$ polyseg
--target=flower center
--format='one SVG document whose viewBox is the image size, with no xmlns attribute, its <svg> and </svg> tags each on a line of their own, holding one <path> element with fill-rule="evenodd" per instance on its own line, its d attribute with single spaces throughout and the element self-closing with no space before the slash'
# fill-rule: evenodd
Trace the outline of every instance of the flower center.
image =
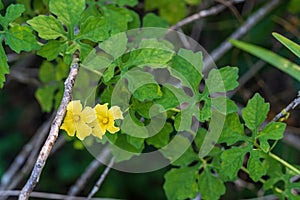
<svg viewBox="0 0 300 200">
<path fill-rule="evenodd" d="M 74 120 L 75 122 L 79 122 L 80 120 L 80 116 L 78 115 L 74 115 Z"/>
<path fill-rule="evenodd" d="M 107 124 L 108 122 L 108 118 L 103 118 L 102 121 L 103 124 Z"/>
</svg>

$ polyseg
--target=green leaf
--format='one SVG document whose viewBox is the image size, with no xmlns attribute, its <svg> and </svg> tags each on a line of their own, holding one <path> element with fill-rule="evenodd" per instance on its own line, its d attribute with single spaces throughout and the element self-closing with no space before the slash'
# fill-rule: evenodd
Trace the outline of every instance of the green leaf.
<svg viewBox="0 0 300 200">
<path fill-rule="evenodd" d="M 173 132 L 173 128 L 171 124 L 167 122 L 163 128 L 158 133 L 153 136 L 146 139 L 147 144 L 152 145 L 157 148 L 161 148 L 165 146 L 169 143 L 170 138 L 170 134 Z"/>
<path fill-rule="evenodd" d="M 211 173 L 209 169 L 205 169 L 201 174 L 199 177 L 198 185 L 199 187 L 199 191 L 203 199 L 212 200 L 216 200 L 220 199 L 220 196 L 224 194 L 225 194 L 226 189 L 224 184 L 222 180 Z"/>
<path fill-rule="evenodd" d="M 126 51 L 127 47 L 127 37 L 125 33 L 120 33 L 115 35 L 114 35 L 108 39 L 103 42 L 99 44 L 99 48 L 100 48 L 110 55 L 115 59 L 117 59 L 123 55 Z"/>
<path fill-rule="evenodd" d="M 193 167 L 186 167 L 184 168 L 174 169 L 174 168 L 167 172 L 164 177 L 165 177 L 165 182 L 163 187 L 166 193 L 167 199 L 178 200 L 190 198 L 194 198 L 195 197 L 198 190 L 197 188 L 196 177 L 197 168 Z"/>
<path fill-rule="evenodd" d="M 178 55 L 175 55 L 169 64 L 172 75 L 173 75 L 180 79 L 182 84 L 194 90 L 194 91 L 198 91 L 198 87 L 202 78 L 202 75 L 197 66 L 202 66 L 202 57 L 201 53 L 194 53 L 190 51 L 186 50 L 179 50 L 179 51 Z M 197 58 L 195 62 L 195 60 L 190 60 L 192 57 Z"/>
<path fill-rule="evenodd" d="M 283 135 L 286 125 L 285 123 L 277 122 L 272 122 L 268 124 L 263 128 L 263 129 L 258 135 L 256 138 L 258 138 L 260 142 L 260 146 L 264 152 L 268 152 L 270 148 L 270 146 L 268 142 L 268 140 L 278 140 L 284 137 L 283 136 Z"/>
<path fill-rule="evenodd" d="M 50 11 L 57 16 L 58 20 L 59 20 L 66 25 L 67 25 L 69 33 L 74 31 L 73 29 L 78 22 L 80 18 L 81 13 L 84 11 L 85 7 L 85 0 L 50 0 L 49 5 Z"/>
<path fill-rule="evenodd" d="M 272 33 L 273 36 L 278 40 L 293 53 L 299 58 L 300 58 L 300 46 L 287 38 L 277 33 Z"/>
<path fill-rule="evenodd" d="M 239 141 L 245 141 L 247 138 L 244 133 L 244 127 L 241 123 L 239 119 L 239 117 L 237 113 L 233 113 L 228 115 L 227 114 L 226 118 L 222 131 L 222 132 L 218 141 L 218 143 L 225 143 L 228 145 L 232 145 Z"/>
<path fill-rule="evenodd" d="M 39 37 L 40 37 L 47 40 L 53 39 L 57 39 L 59 37 L 66 39 L 66 33 L 61 23 L 56 19 L 52 16 L 47 16 L 41 15 L 28 20 L 27 22 L 34 30 L 38 32 Z"/>
<path fill-rule="evenodd" d="M 2 88 L 4 84 L 5 80 L 5 74 L 8 74 L 9 72 L 9 66 L 8 66 L 6 54 L 2 45 L 0 45 L 0 88 Z M 1 39 L 2 41 L 2 37 L 0 37 Z"/>
<path fill-rule="evenodd" d="M 25 9 L 24 5 L 18 4 L 12 4 L 7 8 L 5 16 L 0 18 L 0 23 L 5 30 L 8 28 L 8 25 L 22 15 L 22 14 L 25 10 Z"/>
<path fill-rule="evenodd" d="M 212 98 L 211 97 L 211 102 L 213 107 L 217 110 L 225 115 L 238 111 L 238 108 L 236 104 L 231 100 L 227 97 L 223 96 L 218 96 L 220 97 Z"/>
<path fill-rule="evenodd" d="M 0 9 L 1 11 L 4 7 L 3 3 L 2 2 L 1 0 L 0 3 Z"/>
<path fill-rule="evenodd" d="M 289 75 L 299 81 L 300 81 L 300 66 L 296 64 L 291 62 L 287 59 L 282 57 L 271 51 L 255 45 L 239 41 L 234 40 L 230 40 L 231 43 L 235 46 L 259 58 L 276 67 Z"/>
<path fill-rule="evenodd" d="M 37 42 L 35 37 L 32 33 L 32 31 L 29 27 L 25 26 L 16 25 L 11 28 L 5 33 L 5 43 L 10 46 L 11 49 L 18 53 L 23 50 L 26 51 L 36 50 L 40 48 L 40 47 Z"/>
<path fill-rule="evenodd" d="M 144 138 L 139 138 L 128 135 L 127 136 L 126 134 L 128 143 L 135 147 L 135 148 L 140 149 L 142 148 L 143 150 L 144 146 Z"/>
<path fill-rule="evenodd" d="M 120 6 L 127 6 L 125 5 L 132 7 L 133 7 L 138 4 L 138 0 L 117 0 L 117 4 Z"/>
<path fill-rule="evenodd" d="M 50 40 L 46 45 L 45 43 L 37 53 L 37 55 L 41 56 L 45 58 L 49 61 L 51 61 L 57 58 L 59 54 L 65 50 L 66 50 L 67 46 L 67 43 L 63 43 L 59 41 L 55 40 Z"/>
<path fill-rule="evenodd" d="M 54 93 L 57 88 L 57 85 L 47 85 L 43 87 L 38 89 L 35 94 L 35 96 L 37 99 L 40 105 L 41 105 L 42 111 L 46 112 L 50 112 L 53 106 L 53 99 Z"/>
<path fill-rule="evenodd" d="M 49 62 L 43 62 L 41 66 L 40 67 L 39 74 L 39 78 L 43 83 L 47 83 L 55 80 L 55 70 L 53 64 Z"/>
<path fill-rule="evenodd" d="M 122 8 L 118 8 L 113 5 L 108 5 L 110 6 L 103 6 L 102 9 L 105 19 L 109 24 L 111 32 L 112 36 L 113 35 L 120 32 L 126 31 L 128 28 L 128 23 L 132 21 L 133 19 L 130 12 L 126 9 Z"/>
<path fill-rule="evenodd" d="M 186 3 L 190 5 L 197 5 L 201 3 L 201 0 L 185 0 Z"/>
<path fill-rule="evenodd" d="M 168 26 L 168 22 L 162 18 L 158 16 L 153 13 L 149 13 L 145 15 L 143 19 L 143 27 L 156 27 L 167 28 Z"/>
<path fill-rule="evenodd" d="M 139 100 L 141 101 L 158 99 L 162 96 L 162 93 L 158 84 L 155 84 L 151 83 L 149 84 L 143 85 L 134 91 L 133 96 Z"/>
<path fill-rule="evenodd" d="M 238 68 L 234 67 L 230 67 L 229 66 L 219 69 L 212 69 L 209 73 L 208 77 L 205 82 L 207 85 L 210 94 L 217 92 L 226 92 L 235 89 L 238 85 L 237 78 L 238 80 Z"/>
<path fill-rule="evenodd" d="M 172 165 L 177 166 L 183 167 L 187 167 L 188 166 L 196 161 L 199 161 L 199 157 L 197 153 L 196 154 L 191 146 L 176 160 L 176 161 L 172 163 Z"/>
<path fill-rule="evenodd" d="M 266 119 L 268 111 L 269 111 L 269 103 L 265 103 L 264 99 L 257 93 L 248 101 L 248 102 L 246 107 L 242 110 L 242 116 L 245 122 L 245 125 L 255 134 L 256 134 L 259 127 L 264 121 Z"/>
<path fill-rule="evenodd" d="M 243 164 L 244 158 L 246 154 L 249 150 L 249 148 L 243 148 L 233 147 L 233 148 L 226 150 L 222 153 L 221 158 L 222 162 L 221 165 L 221 169 L 220 174 L 223 179 L 227 181 L 232 181 L 237 179 L 237 174 Z"/>
<path fill-rule="evenodd" d="M 256 149 L 255 149 L 251 151 L 250 152 L 250 157 L 249 157 L 247 165 L 247 170 L 248 168 L 250 178 L 255 182 L 259 181 L 262 176 L 265 175 L 267 171 L 265 166 L 261 159 L 264 158 L 264 154 L 260 151 Z"/>
<path fill-rule="evenodd" d="M 132 10 L 128 10 L 132 18 L 132 19 L 128 24 L 128 30 L 135 29 L 139 28 L 141 24 L 140 18 L 138 14 L 137 12 L 136 14 L 136 12 Z"/>
<path fill-rule="evenodd" d="M 174 87 L 170 88 L 165 86 L 162 86 L 161 90 L 162 94 L 161 98 L 155 100 L 155 104 L 156 103 L 164 107 L 166 111 L 167 110 L 173 108 L 174 108 L 179 105 L 179 102 L 176 96 L 172 91 L 174 91 L 171 89 L 182 90 Z"/>
<path fill-rule="evenodd" d="M 75 37 L 78 39 L 85 39 L 90 40 L 94 42 L 98 42 L 103 41 L 109 37 L 109 33 L 110 29 L 107 20 L 102 17 L 95 17 L 91 16 L 82 24 L 80 24 L 80 31 L 78 35 Z"/>
</svg>

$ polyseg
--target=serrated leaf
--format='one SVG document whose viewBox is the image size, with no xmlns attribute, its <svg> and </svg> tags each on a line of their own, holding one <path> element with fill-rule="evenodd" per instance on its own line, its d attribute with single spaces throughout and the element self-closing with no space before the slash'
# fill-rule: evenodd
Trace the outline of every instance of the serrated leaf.
<svg viewBox="0 0 300 200">
<path fill-rule="evenodd" d="M 244 158 L 246 154 L 249 150 L 249 148 L 243 148 L 233 147 L 233 148 L 226 150 L 222 153 L 221 158 L 222 161 L 220 174 L 223 179 L 224 180 L 228 181 L 232 181 L 237 179 L 237 174 L 243 164 Z"/>
<path fill-rule="evenodd" d="M 271 51 L 255 45 L 246 43 L 241 41 L 231 40 L 230 42 L 235 46 L 263 60 L 281 70 L 297 80 L 300 81 L 300 66 L 292 62 L 291 62 L 287 59 L 282 57 Z"/>
<path fill-rule="evenodd" d="M 34 30 L 38 32 L 39 37 L 40 37 L 47 40 L 56 39 L 59 37 L 66 39 L 66 33 L 61 23 L 56 19 L 52 16 L 47 16 L 41 15 L 28 20 L 27 22 Z"/>
<path fill-rule="evenodd" d="M 260 146 L 264 152 L 268 152 L 270 148 L 270 146 L 268 142 L 268 140 L 278 140 L 282 138 L 283 138 L 283 134 L 286 126 L 286 124 L 279 122 L 272 122 L 268 124 L 263 128 L 263 129 L 258 135 L 256 138 L 258 138 L 260 142 Z"/>
<path fill-rule="evenodd" d="M 277 33 L 272 33 L 273 36 L 278 40 L 293 53 L 299 58 L 300 58 L 300 46 L 294 42 L 283 36 Z"/>
<path fill-rule="evenodd" d="M 238 80 L 238 68 L 234 67 L 231 67 L 227 66 L 220 69 L 212 69 L 209 73 L 208 77 L 205 82 L 209 90 L 209 93 L 222 92 L 224 93 L 225 92 L 235 89 L 238 85 L 237 78 Z"/>
<path fill-rule="evenodd" d="M 29 27 L 25 26 L 16 25 L 11 28 L 5 33 L 5 43 L 13 50 L 17 53 L 20 53 L 22 50 L 27 51 L 36 50 L 40 48 L 40 47 L 37 42 L 35 37 L 32 33 L 32 31 Z"/>
<path fill-rule="evenodd" d="M 49 4 L 49 8 L 51 12 L 57 16 L 58 20 L 59 20 L 67 26 L 69 32 L 73 32 L 74 31 L 73 29 L 74 27 L 78 22 L 80 18 L 81 13 L 84 11 L 85 7 L 85 0 L 50 0 Z"/>
<path fill-rule="evenodd" d="M 18 4 L 12 4 L 7 8 L 5 16 L 0 18 L 0 23 L 5 30 L 8 28 L 9 23 L 13 22 L 15 20 L 22 15 L 22 14 L 25 10 L 25 9 L 24 5 Z"/>
<path fill-rule="evenodd" d="M 185 199 L 189 198 L 193 198 L 195 197 L 198 190 L 197 188 L 196 177 L 196 172 L 197 168 L 193 167 L 184 167 L 186 168 L 172 169 L 165 174 L 165 182 L 163 187 L 165 191 L 166 195 L 168 199 L 177 200 Z"/>
<path fill-rule="evenodd" d="M 202 55 L 197 53 L 192 53 L 194 52 L 184 50 L 180 50 L 178 54 L 173 57 L 169 64 L 171 73 L 176 77 L 180 79 L 182 84 L 194 90 L 193 92 L 198 90 L 199 85 L 202 78 L 202 75 L 197 66 L 202 66 Z M 193 61 L 190 61 L 191 57 L 194 57 L 199 58 Z M 188 56 L 185 54 L 189 54 Z M 193 54 L 195 55 L 190 55 Z"/>
<path fill-rule="evenodd" d="M 6 54 L 2 45 L 0 45 L 0 88 L 2 88 L 4 84 L 5 80 L 5 74 L 8 74 L 9 72 L 9 66 L 7 62 L 7 59 Z M 2 37 L 0 37 L 1 41 L 2 39 Z"/>
<path fill-rule="evenodd" d="M 222 180 L 211 173 L 210 170 L 206 169 L 200 174 L 198 182 L 199 190 L 199 191 L 203 199 L 212 200 L 217 200 L 221 197 L 220 196 L 224 194 L 226 190 L 225 186 Z"/>
<path fill-rule="evenodd" d="M 37 55 L 41 56 L 45 58 L 49 61 L 51 61 L 58 57 L 59 54 L 64 51 L 67 47 L 67 43 L 65 43 L 55 40 L 50 40 L 46 45 L 45 43 L 37 53 Z"/>
<path fill-rule="evenodd" d="M 57 85 L 47 85 L 43 87 L 38 89 L 35 94 L 35 96 L 37 99 L 40 105 L 41 105 L 42 111 L 46 112 L 50 112 L 53 106 L 53 99 L 54 93 L 57 88 Z"/>
<path fill-rule="evenodd" d="M 218 96 L 220 97 L 212 98 L 211 99 L 212 107 L 219 111 L 220 112 L 226 115 L 231 113 L 239 111 L 238 110 L 238 108 L 236 104 L 231 100 L 227 97 L 223 96 Z"/>
<path fill-rule="evenodd" d="M 257 150 L 253 149 L 255 150 L 250 151 L 250 156 L 248 160 L 247 166 L 247 170 L 248 168 L 250 178 L 255 182 L 259 181 L 262 176 L 266 174 L 267 171 L 265 166 L 263 162 L 262 163 L 261 158 L 264 158 L 264 154 L 261 151 Z"/>
<path fill-rule="evenodd" d="M 237 113 L 233 113 L 231 114 L 226 116 L 226 118 L 222 131 L 221 135 L 218 141 L 218 143 L 226 143 L 227 145 L 231 145 L 239 141 L 245 141 L 247 138 L 244 133 L 244 127 L 241 123 L 239 119 L 239 117 Z"/>
<path fill-rule="evenodd" d="M 109 24 L 111 32 L 112 35 L 121 32 L 126 31 L 128 27 L 128 23 L 133 20 L 132 16 L 131 15 L 127 9 L 122 8 L 118 8 L 112 5 L 108 6 L 106 6 L 102 7 L 103 14 L 105 18 Z"/>
<path fill-rule="evenodd" d="M 95 17 L 91 16 L 82 24 L 80 24 L 80 31 L 78 35 L 75 37 L 78 39 L 85 39 L 90 40 L 94 42 L 98 42 L 103 41 L 109 37 L 109 34 L 110 28 L 107 21 L 102 17 Z"/>
<path fill-rule="evenodd" d="M 168 26 L 168 22 L 162 18 L 158 16 L 153 13 L 149 13 L 145 15 L 143 19 L 143 27 L 156 27 L 167 28 Z"/>
<path fill-rule="evenodd" d="M 110 55 L 115 59 L 117 59 L 123 55 L 126 51 L 127 47 L 127 37 L 125 33 L 120 33 L 115 35 L 114 35 L 108 39 L 103 42 L 99 44 L 99 48 L 100 48 Z"/>
<path fill-rule="evenodd" d="M 163 128 L 163 129 L 158 132 L 158 133 L 153 136 L 146 139 L 147 144 L 152 145 L 157 148 L 161 148 L 165 146 L 169 143 L 170 138 L 170 134 L 173 132 L 173 128 L 171 124 L 167 122 Z"/>
<path fill-rule="evenodd" d="M 245 125 L 255 134 L 256 134 L 259 127 L 264 121 L 266 119 L 268 111 L 269 111 L 269 103 L 265 103 L 264 99 L 257 93 L 248 101 L 248 102 L 246 107 L 242 110 L 242 116 L 245 122 Z"/>
</svg>

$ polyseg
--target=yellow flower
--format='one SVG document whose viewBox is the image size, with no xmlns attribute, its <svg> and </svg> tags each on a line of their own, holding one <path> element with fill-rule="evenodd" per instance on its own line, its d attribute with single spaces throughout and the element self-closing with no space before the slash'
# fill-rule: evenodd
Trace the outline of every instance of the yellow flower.
<svg viewBox="0 0 300 200">
<path fill-rule="evenodd" d="M 75 100 L 77 101 L 72 101 L 68 104 L 67 108 L 67 112 L 63 123 L 61 127 L 61 129 L 65 130 L 69 136 L 74 136 L 76 132 L 76 136 L 81 140 L 88 136 L 92 133 L 92 128 L 87 124 L 93 122 L 96 118 L 95 112 L 92 108 L 87 106 L 82 111 L 82 106 L 79 100 Z"/>
<path fill-rule="evenodd" d="M 111 107 L 108 111 L 108 103 L 102 104 L 104 105 L 97 104 L 94 109 L 95 109 L 97 119 L 93 122 L 90 124 L 93 128 L 92 134 L 97 137 L 101 139 L 102 139 L 102 137 L 105 133 L 107 129 L 110 133 L 114 133 L 119 131 L 120 130 L 119 128 L 114 126 L 114 120 L 119 119 L 123 119 L 122 113 L 120 109 L 120 107 L 116 106 Z"/>
</svg>

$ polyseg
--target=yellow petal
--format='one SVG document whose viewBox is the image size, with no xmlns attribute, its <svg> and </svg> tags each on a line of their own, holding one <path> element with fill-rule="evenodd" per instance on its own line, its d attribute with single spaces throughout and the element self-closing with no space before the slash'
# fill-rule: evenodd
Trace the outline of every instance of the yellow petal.
<svg viewBox="0 0 300 200">
<path fill-rule="evenodd" d="M 97 120 L 93 121 L 93 122 L 89 124 L 92 128 L 92 135 L 94 135 L 94 136 L 99 138 L 102 139 L 102 137 L 105 133 L 105 130 L 103 133 L 103 129 L 102 131 Z"/>
<path fill-rule="evenodd" d="M 81 113 L 82 109 L 82 104 L 81 106 L 80 100 L 74 100 L 76 101 L 72 101 L 68 104 L 67 109 L 68 111 L 72 111 L 74 114 L 78 114 Z"/>
<path fill-rule="evenodd" d="M 115 133 L 119 131 L 121 129 L 117 127 L 116 128 L 113 124 L 112 126 L 108 126 L 107 129 L 110 133 Z"/>
<path fill-rule="evenodd" d="M 81 117 L 84 122 L 89 123 L 93 122 L 96 118 L 95 112 L 94 109 L 93 109 L 90 107 L 85 107 L 81 114 Z"/>
<path fill-rule="evenodd" d="M 122 111 L 121 111 L 119 106 L 112 106 L 109 110 L 112 114 L 115 120 L 116 119 L 124 119 L 122 113 Z"/>
<path fill-rule="evenodd" d="M 59 128 L 66 131 L 69 136 L 74 136 L 75 132 L 75 126 L 72 113 L 68 111 L 67 112 L 67 113 L 63 123 L 61 127 Z"/>
<path fill-rule="evenodd" d="M 90 127 L 86 124 L 82 122 L 81 122 L 77 124 L 77 130 L 76 135 L 80 140 L 84 140 L 84 138 L 90 135 L 92 131 L 92 128 Z"/>
<path fill-rule="evenodd" d="M 108 107 L 108 103 L 106 103 L 102 105 L 98 104 L 95 106 L 95 109 L 97 117 L 106 117 L 107 115 L 108 109 L 107 105 Z"/>
</svg>

